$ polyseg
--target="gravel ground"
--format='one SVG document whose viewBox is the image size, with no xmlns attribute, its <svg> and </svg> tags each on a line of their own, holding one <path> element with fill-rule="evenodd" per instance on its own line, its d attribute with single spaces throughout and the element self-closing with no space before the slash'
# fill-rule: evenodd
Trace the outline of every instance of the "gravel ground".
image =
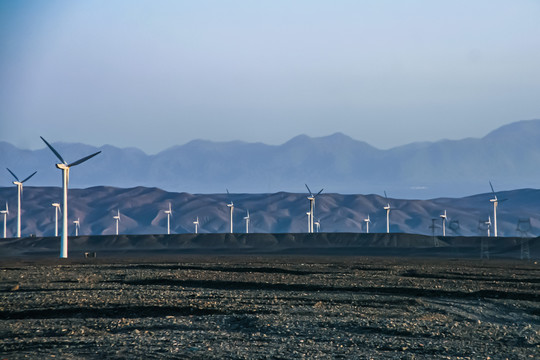
<svg viewBox="0 0 540 360">
<path fill-rule="evenodd" d="M 515 359 L 540 359 L 540 265 L 534 262 L 427 259 L 334 257 L 192 257 L 152 259 L 126 259 L 5 261 L 0 268 L 0 357 L 8 359 L 30 358 L 95 359 L 113 358 L 276 359 L 330 358 L 363 359 Z"/>
</svg>

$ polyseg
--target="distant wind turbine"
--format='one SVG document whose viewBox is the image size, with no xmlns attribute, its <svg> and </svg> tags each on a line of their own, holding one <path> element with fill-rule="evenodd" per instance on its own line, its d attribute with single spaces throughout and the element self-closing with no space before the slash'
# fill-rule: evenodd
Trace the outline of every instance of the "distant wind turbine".
<svg viewBox="0 0 540 360">
<path fill-rule="evenodd" d="M 386 209 L 387 226 L 387 233 L 389 233 L 390 232 L 389 217 L 390 212 L 391 208 L 390 204 L 389 204 L 387 196 L 386 191 L 384 191 L 385 199 L 387 200 L 387 204 L 384 208 L 385 211 Z"/>
<path fill-rule="evenodd" d="M 198 232 L 199 219 L 197 215 L 196 221 L 193 222 L 193 223 L 195 226 L 195 234 L 199 233 Z"/>
<path fill-rule="evenodd" d="M 4 239 L 7 238 L 7 230 L 6 226 L 7 216 L 9 213 L 8 207 L 8 203 L 6 200 L 6 206 L 5 210 L 0 211 L 1 214 L 4 214 L 3 235 Z"/>
<path fill-rule="evenodd" d="M 42 137 L 41 138 L 44 142 L 60 161 L 61 162 L 55 165 L 58 169 L 62 170 L 63 178 L 63 193 L 62 234 L 60 250 L 60 258 L 68 258 L 68 194 L 69 172 L 70 168 L 80 164 L 101 153 L 101 150 L 95 153 L 68 164 L 56 150 Z"/>
<path fill-rule="evenodd" d="M 79 234 L 80 224 L 80 220 L 81 219 L 77 218 L 78 219 L 72 222 L 75 224 L 75 236 L 78 236 Z"/>
<path fill-rule="evenodd" d="M 494 220 L 493 218 L 494 237 L 498 237 L 497 220 L 497 208 L 499 203 L 508 200 L 506 199 L 502 199 L 500 201 L 497 197 L 493 187 L 491 181 L 489 182 L 494 198 L 489 201 L 493 203 Z"/>
<path fill-rule="evenodd" d="M 52 203 L 52 206 L 55 207 L 55 237 L 59 236 L 58 235 L 58 215 L 59 211 L 61 214 L 60 204 L 58 203 Z"/>
<path fill-rule="evenodd" d="M 246 223 L 246 234 L 249 233 L 249 227 L 250 219 L 249 210 L 247 210 L 247 214 L 245 218 L 244 216 L 244 219 Z"/>
<path fill-rule="evenodd" d="M 7 169 L 15 179 L 16 181 L 13 182 L 14 185 L 17 185 L 18 193 L 18 203 L 17 224 L 17 237 L 20 238 L 21 236 L 21 197 L 23 189 L 23 183 L 27 181 L 38 172 L 36 171 L 26 178 L 24 180 L 20 181 L 18 177 L 8 168 Z"/>
<path fill-rule="evenodd" d="M 485 223 L 487 226 L 487 236 L 490 237 L 490 229 L 492 224 L 491 222 L 491 218 L 492 217 L 488 216 L 488 221 L 485 222 Z"/>
<path fill-rule="evenodd" d="M 322 193 L 323 189 L 322 189 L 315 195 L 313 194 L 307 184 L 305 184 L 306 187 L 310 195 L 306 198 L 310 201 L 310 222 L 309 233 L 313 233 L 314 231 L 314 214 L 315 202 L 315 198 Z"/>
<path fill-rule="evenodd" d="M 169 201 L 169 209 L 164 211 L 167 216 L 167 234 L 171 235 L 170 234 L 170 218 L 172 215 L 171 203 Z"/>
<path fill-rule="evenodd" d="M 233 215 L 234 205 L 232 199 L 230 199 L 230 194 L 228 190 L 229 189 L 225 189 L 227 190 L 227 194 L 229 198 L 230 202 L 230 203 L 226 206 L 230 208 L 230 232 L 232 235 L 233 231 Z"/>
<path fill-rule="evenodd" d="M 366 233 L 369 233 L 369 225 L 371 222 L 369 214 L 368 215 L 368 216 L 365 220 L 364 218 L 364 222 L 366 223 Z"/>
<path fill-rule="evenodd" d="M 117 215 L 113 216 L 113 218 L 116 222 L 116 235 L 119 235 L 119 229 L 120 213 L 118 208 L 117 213 Z"/>
<path fill-rule="evenodd" d="M 440 217 L 442 221 L 442 234 L 444 238 L 445 236 L 445 230 L 446 226 L 447 214 L 446 210 L 444 210 L 444 213 L 440 215 Z"/>
<path fill-rule="evenodd" d="M 314 224 L 316 228 L 316 232 L 319 233 L 320 229 L 320 219 L 318 219 Z"/>
</svg>

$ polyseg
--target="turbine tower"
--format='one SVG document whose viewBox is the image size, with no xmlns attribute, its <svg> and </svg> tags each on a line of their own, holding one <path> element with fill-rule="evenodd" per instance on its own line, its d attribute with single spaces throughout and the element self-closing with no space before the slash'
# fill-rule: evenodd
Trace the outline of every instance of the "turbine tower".
<svg viewBox="0 0 540 360">
<path fill-rule="evenodd" d="M 311 231 L 311 212 L 306 212 L 307 217 L 308 221 L 308 233 L 312 232 Z"/>
<path fill-rule="evenodd" d="M 384 192 L 385 198 L 387 200 L 387 204 L 384 208 L 385 211 L 386 209 L 387 225 L 387 233 L 391 232 L 390 231 L 389 215 L 390 213 L 391 207 L 388 201 L 387 195 L 385 190 Z"/>
<path fill-rule="evenodd" d="M 310 201 L 310 218 L 309 233 L 313 233 L 314 231 L 314 214 L 315 202 L 315 198 L 322 193 L 323 189 L 322 189 L 315 195 L 314 196 L 307 184 L 305 184 L 306 187 L 310 195 L 306 198 Z"/>
<path fill-rule="evenodd" d="M 60 204 L 58 203 L 52 203 L 52 206 L 55 207 L 55 237 L 59 236 L 58 235 L 58 215 L 59 211 L 61 214 Z"/>
<path fill-rule="evenodd" d="M 364 222 L 366 223 L 366 233 L 369 233 L 369 225 L 371 222 L 369 214 L 368 215 L 368 216 L 365 220 L 364 218 Z"/>
<path fill-rule="evenodd" d="M 14 185 L 17 185 L 18 193 L 18 203 L 17 224 L 17 237 L 20 238 L 21 236 L 21 197 L 23 189 L 23 183 L 30 179 L 33 176 L 38 172 L 36 171 L 26 178 L 24 180 L 20 181 L 18 177 L 8 168 L 7 169 L 15 179 L 16 181 L 13 182 Z"/>
<path fill-rule="evenodd" d="M 446 236 L 445 233 L 446 222 L 447 218 L 447 213 L 445 209 L 444 212 L 444 213 L 440 215 L 440 217 L 442 221 L 442 234 L 444 238 Z"/>
<path fill-rule="evenodd" d="M 316 226 L 316 232 L 319 233 L 320 229 L 320 219 L 318 219 L 315 223 L 314 221 L 314 225 Z"/>
<path fill-rule="evenodd" d="M 229 189 L 225 189 L 227 190 L 227 194 L 229 198 L 230 202 L 230 203 L 226 206 L 230 208 L 230 232 L 232 235 L 233 231 L 233 215 L 234 205 L 232 199 L 230 199 L 230 194 L 228 190 Z"/>
<path fill-rule="evenodd" d="M 494 237 L 498 237 L 497 220 L 497 208 L 499 203 L 508 200 L 506 199 L 502 199 L 500 201 L 497 197 L 493 187 L 491 181 L 489 182 L 494 198 L 489 201 L 493 203 L 494 220 L 493 218 Z"/>
<path fill-rule="evenodd" d="M 247 210 L 247 215 L 244 219 L 246 223 L 246 234 L 249 233 L 249 227 L 250 219 L 249 210 Z"/>
<path fill-rule="evenodd" d="M 113 218 L 116 222 L 116 235 L 119 235 L 119 225 L 120 217 L 119 208 L 117 211 L 117 215 L 113 216 Z"/>
<path fill-rule="evenodd" d="M 80 220 L 81 219 L 77 218 L 78 219 L 72 222 L 75 224 L 75 236 L 78 236 L 79 234 L 80 224 Z"/>
<path fill-rule="evenodd" d="M 3 235 L 4 239 L 7 238 L 7 231 L 6 225 L 7 217 L 8 213 L 9 215 L 8 204 L 6 200 L 6 206 L 5 210 L 0 211 L 1 214 L 4 214 Z"/>
<path fill-rule="evenodd" d="M 63 201 L 62 224 L 62 234 L 60 250 L 60 258 L 68 258 L 68 194 L 69 172 L 70 168 L 80 164 L 101 153 L 101 150 L 93 154 L 89 155 L 69 164 L 65 161 L 57 151 L 42 137 L 40 137 L 44 142 L 60 161 L 61 162 L 55 165 L 58 169 L 62 170 L 63 180 Z"/>
<path fill-rule="evenodd" d="M 170 235 L 170 218 L 172 215 L 171 203 L 169 201 L 169 209 L 164 211 L 167 216 L 167 234 Z"/>
<path fill-rule="evenodd" d="M 195 226 L 195 234 L 199 233 L 198 232 L 198 230 L 199 220 L 197 215 L 196 221 L 193 222 L 193 223 Z"/>
</svg>

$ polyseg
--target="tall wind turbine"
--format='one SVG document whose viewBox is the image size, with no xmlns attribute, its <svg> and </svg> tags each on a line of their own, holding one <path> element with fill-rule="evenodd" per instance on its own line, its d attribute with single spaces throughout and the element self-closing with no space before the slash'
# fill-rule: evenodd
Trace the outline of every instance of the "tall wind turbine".
<svg viewBox="0 0 540 360">
<path fill-rule="evenodd" d="M 199 219 L 197 215 L 196 221 L 193 222 L 193 223 L 195 226 L 195 234 L 199 233 L 198 232 Z"/>
<path fill-rule="evenodd" d="M 387 232 L 388 234 L 390 229 L 389 220 L 389 216 L 391 208 L 390 204 L 389 204 L 387 196 L 386 191 L 384 191 L 385 199 L 387 200 L 387 204 L 384 208 L 385 211 L 386 209 L 387 225 Z"/>
<path fill-rule="evenodd" d="M 371 222 L 369 214 L 368 215 L 368 216 L 365 220 L 364 218 L 364 222 L 366 223 L 366 233 L 369 233 L 369 225 Z"/>
<path fill-rule="evenodd" d="M 309 233 L 313 233 L 314 231 L 314 214 L 315 202 L 315 198 L 322 193 L 323 189 L 322 189 L 315 195 L 313 194 L 307 184 L 305 184 L 306 187 L 310 195 L 306 198 L 310 201 L 310 220 Z"/>
<path fill-rule="evenodd" d="M 59 211 L 61 214 L 60 204 L 58 203 L 52 203 L 52 206 L 55 207 L 55 237 L 59 236 L 58 235 L 58 215 Z"/>
<path fill-rule="evenodd" d="M 81 219 L 77 218 L 78 219 L 72 222 L 75 224 L 75 236 L 78 236 L 79 234 L 80 224 L 80 220 Z"/>
<path fill-rule="evenodd" d="M 118 208 L 117 213 L 117 215 L 113 216 L 113 218 L 116 222 L 116 235 L 119 235 L 119 229 L 120 213 Z"/>
<path fill-rule="evenodd" d="M 8 213 L 9 215 L 8 204 L 6 200 L 6 206 L 5 210 L 0 211 L 1 214 L 4 214 L 3 235 L 4 239 L 7 238 L 7 231 L 6 225 L 7 217 Z"/>
<path fill-rule="evenodd" d="M 170 218 L 172 215 L 171 203 L 169 201 L 169 209 L 164 211 L 167 216 L 167 228 L 168 232 L 167 232 L 170 236 Z"/>
<path fill-rule="evenodd" d="M 230 200 L 230 203 L 226 205 L 230 208 L 230 232 L 232 235 L 233 231 L 233 215 L 234 205 L 232 199 L 230 199 L 230 194 L 228 190 L 227 188 L 227 194 Z"/>
<path fill-rule="evenodd" d="M 21 197 L 23 189 L 23 183 L 30 179 L 33 176 L 38 172 L 36 171 L 26 178 L 24 180 L 20 181 L 18 177 L 8 168 L 7 169 L 15 179 L 16 181 L 13 182 L 14 185 L 17 185 L 18 191 L 18 203 L 17 224 L 17 237 L 20 238 L 21 236 Z"/>
<path fill-rule="evenodd" d="M 62 170 L 63 180 L 63 197 L 62 230 L 62 234 L 60 250 L 60 258 L 67 258 L 68 256 L 68 195 L 69 171 L 71 167 L 78 165 L 101 153 L 101 150 L 95 153 L 68 164 L 54 148 L 42 137 L 40 137 L 49 148 L 61 162 L 55 165 L 58 169 Z"/>
<path fill-rule="evenodd" d="M 445 209 L 444 212 L 444 213 L 440 215 L 440 217 L 442 221 L 442 232 L 444 238 L 445 236 L 445 230 L 447 217 L 447 213 Z"/>
<path fill-rule="evenodd" d="M 247 214 L 245 218 L 244 216 L 244 219 L 246 223 L 246 234 L 249 233 L 249 227 L 250 219 L 249 210 L 247 210 Z"/>
<path fill-rule="evenodd" d="M 493 203 L 494 218 L 493 220 L 494 236 L 494 237 L 498 237 L 497 220 L 497 209 L 499 202 L 507 201 L 504 199 L 499 200 L 497 197 L 493 187 L 491 181 L 489 182 L 494 198 L 489 201 Z"/>
</svg>

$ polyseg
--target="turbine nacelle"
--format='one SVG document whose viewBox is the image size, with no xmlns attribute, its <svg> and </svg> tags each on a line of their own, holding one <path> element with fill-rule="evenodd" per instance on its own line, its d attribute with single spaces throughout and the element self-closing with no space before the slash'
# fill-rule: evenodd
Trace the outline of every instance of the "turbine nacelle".
<svg viewBox="0 0 540 360">
<path fill-rule="evenodd" d="M 64 170 L 68 170 L 69 168 L 70 167 L 66 164 L 62 163 L 58 163 L 54 165 L 59 169 Z"/>
</svg>

